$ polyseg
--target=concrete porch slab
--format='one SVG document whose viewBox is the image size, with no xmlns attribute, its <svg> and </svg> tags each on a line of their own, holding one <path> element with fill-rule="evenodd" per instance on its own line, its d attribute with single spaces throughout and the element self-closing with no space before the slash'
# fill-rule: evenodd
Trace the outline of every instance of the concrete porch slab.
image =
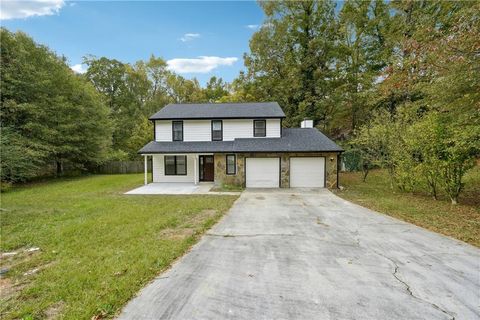
<svg viewBox="0 0 480 320">
<path fill-rule="evenodd" d="M 200 183 L 196 185 L 192 183 L 169 183 L 165 182 L 163 183 L 151 183 L 137 188 L 127 192 L 125 194 L 147 195 L 174 194 L 180 195 L 195 194 L 208 194 L 210 190 L 214 185 L 213 183 Z"/>
</svg>

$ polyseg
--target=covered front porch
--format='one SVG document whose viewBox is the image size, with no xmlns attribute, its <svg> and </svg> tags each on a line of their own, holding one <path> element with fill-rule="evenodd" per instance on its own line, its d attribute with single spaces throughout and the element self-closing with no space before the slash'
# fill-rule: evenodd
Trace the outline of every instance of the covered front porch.
<svg viewBox="0 0 480 320">
<path fill-rule="evenodd" d="M 143 154 L 144 158 L 144 184 L 148 185 L 148 162 L 150 158 L 152 162 L 152 183 L 168 183 L 189 184 L 197 186 L 202 182 L 208 182 L 213 183 L 215 175 L 214 170 L 214 157 L 212 153 L 180 153 L 176 154 L 170 153 L 166 153 L 162 154 Z"/>
</svg>

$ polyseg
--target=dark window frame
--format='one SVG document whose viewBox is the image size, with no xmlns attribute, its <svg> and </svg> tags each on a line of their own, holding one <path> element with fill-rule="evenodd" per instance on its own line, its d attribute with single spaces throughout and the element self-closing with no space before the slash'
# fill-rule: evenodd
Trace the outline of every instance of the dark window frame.
<svg viewBox="0 0 480 320">
<path fill-rule="evenodd" d="M 188 171 L 187 166 L 187 157 L 185 154 L 184 156 L 180 155 L 165 155 L 164 158 L 164 175 L 167 176 L 186 176 Z M 177 161 L 177 157 L 182 157 L 184 158 L 185 166 L 185 173 L 178 173 Z M 173 157 L 174 159 L 174 170 L 175 172 L 173 174 L 169 173 L 167 173 L 167 157 Z"/>
<path fill-rule="evenodd" d="M 211 121 L 211 141 L 223 141 L 223 120 L 213 119 Z M 213 132 L 214 132 L 213 125 L 215 121 L 218 122 L 220 122 L 221 127 L 220 134 L 220 139 L 214 139 Z"/>
<path fill-rule="evenodd" d="M 183 121 L 172 121 L 172 141 L 184 141 L 184 126 Z M 180 123 L 181 125 L 181 139 L 175 139 L 175 123 Z"/>
<path fill-rule="evenodd" d="M 253 136 L 256 137 L 266 137 L 267 130 L 266 123 L 266 119 L 255 119 L 257 120 L 253 120 Z M 257 134 L 256 130 L 256 126 L 254 125 L 258 122 L 263 122 L 264 124 L 264 131 L 263 135 Z"/>
<path fill-rule="evenodd" d="M 225 165 L 226 171 L 226 175 L 236 175 L 237 171 L 237 167 L 236 154 L 226 154 L 226 156 L 225 161 L 226 161 Z M 233 156 L 234 165 L 234 169 L 233 173 L 229 172 L 228 167 L 228 160 L 229 156 Z"/>
</svg>

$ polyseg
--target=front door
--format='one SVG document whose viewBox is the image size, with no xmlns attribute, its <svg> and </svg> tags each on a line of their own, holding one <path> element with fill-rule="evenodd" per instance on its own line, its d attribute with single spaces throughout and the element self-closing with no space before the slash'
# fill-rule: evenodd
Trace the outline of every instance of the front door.
<svg viewBox="0 0 480 320">
<path fill-rule="evenodd" d="M 213 155 L 200 155 L 199 158 L 199 175 L 200 181 L 214 181 L 214 159 Z"/>
</svg>

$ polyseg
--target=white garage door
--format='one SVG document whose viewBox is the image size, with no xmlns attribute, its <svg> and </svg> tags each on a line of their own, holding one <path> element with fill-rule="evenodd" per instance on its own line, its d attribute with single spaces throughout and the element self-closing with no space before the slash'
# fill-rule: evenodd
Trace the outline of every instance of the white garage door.
<svg viewBox="0 0 480 320">
<path fill-rule="evenodd" d="M 279 188 L 279 158 L 246 158 L 246 188 Z"/>
<path fill-rule="evenodd" d="M 290 187 L 325 187 L 325 157 L 290 157 Z"/>
</svg>

